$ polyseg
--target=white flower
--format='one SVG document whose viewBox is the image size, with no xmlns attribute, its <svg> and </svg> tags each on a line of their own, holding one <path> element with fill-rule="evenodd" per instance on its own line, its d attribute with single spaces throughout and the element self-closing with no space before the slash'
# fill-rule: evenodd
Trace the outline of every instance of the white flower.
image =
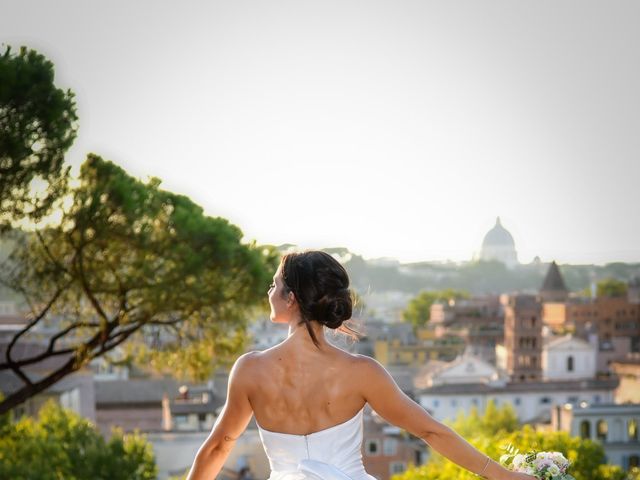
<svg viewBox="0 0 640 480">
<path fill-rule="evenodd" d="M 561 468 L 565 467 L 565 468 L 569 465 L 569 461 L 565 458 L 563 454 L 559 452 L 551 452 L 551 457 L 555 464 L 559 466 Z"/>
<path fill-rule="evenodd" d="M 513 459 L 512 464 L 515 468 L 519 468 L 521 466 L 525 463 L 526 459 L 525 455 L 521 454 L 516 454 Z"/>
<path fill-rule="evenodd" d="M 549 467 L 548 472 L 554 477 L 560 474 L 560 468 L 556 465 L 554 464 Z"/>
<path fill-rule="evenodd" d="M 555 463 L 549 458 L 547 457 L 541 457 L 537 456 L 533 463 L 536 469 L 541 470 L 542 470 L 549 467 Z"/>
<path fill-rule="evenodd" d="M 547 459 L 551 460 L 552 458 L 552 453 L 548 452 L 540 452 L 536 454 L 536 460 L 540 460 Z"/>
</svg>

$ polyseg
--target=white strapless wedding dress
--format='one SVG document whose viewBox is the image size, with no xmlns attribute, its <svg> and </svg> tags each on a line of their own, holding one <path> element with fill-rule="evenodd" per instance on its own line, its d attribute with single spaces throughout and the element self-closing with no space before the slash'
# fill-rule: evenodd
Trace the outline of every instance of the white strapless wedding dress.
<svg viewBox="0 0 640 480">
<path fill-rule="evenodd" d="M 363 437 L 363 408 L 353 417 L 345 422 L 323 430 L 306 435 L 287 434 L 268 431 L 258 426 L 260 437 L 271 467 L 271 474 L 268 480 L 376 480 L 373 476 L 367 474 L 362 463 L 361 445 Z"/>
</svg>

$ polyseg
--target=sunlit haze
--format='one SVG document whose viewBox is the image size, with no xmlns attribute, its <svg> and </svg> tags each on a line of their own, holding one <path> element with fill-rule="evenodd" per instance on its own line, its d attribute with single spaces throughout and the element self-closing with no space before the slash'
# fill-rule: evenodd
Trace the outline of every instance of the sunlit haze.
<svg viewBox="0 0 640 480">
<path fill-rule="evenodd" d="M 17 49 L 22 44 L 37 49 L 55 63 L 57 84 L 75 91 L 80 119 L 79 136 L 68 157 L 76 169 L 89 151 L 100 154 L 139 178 L 160 177 L 164 188 L 190 196 L 210 214 L 225 217 L 243 229 L 246 239 L 271 244 L 292 243 L 307 247 L 345 247 L 366 257 L 393 257 L 402 261 L 471 259 L 498 215 L 514 237 L 520 261 L 529 262 L 535 256 L 564 263 L 640 262 L 640 3 L 635 1 L 346 1 L 288 2 L 48 1 L 4 1 L 0 18 L 0 41 Z"/>
</svg>

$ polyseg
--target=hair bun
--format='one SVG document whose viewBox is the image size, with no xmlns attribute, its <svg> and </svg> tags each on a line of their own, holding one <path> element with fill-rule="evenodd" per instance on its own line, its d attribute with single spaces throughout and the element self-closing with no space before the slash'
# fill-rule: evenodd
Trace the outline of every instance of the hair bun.
<svg viewBox="0 0 640 480">
<path fill-rule="evenodd" d="M 345 288 L 339 290 L 332 295 L 325 295 L 316 302 L 312 309 L 313 317 L 322 324 L 331 329 L 336 329 L 340 327 L 343 322 L 351 318 L 352 314 L 352 301 L 349 289 Z"/>
<path fill-rule="evenodd" d="M 281 263 L 282 278 L 286 288 L 293 293 L 299 307 L 301 316 L 300 324 L 305 324 L 311 338 L 316 346 L 320 346 L 311 325 L 312 320 L 332 329 L 337 329 L 341 327 L 344 321 L 350 319 L 352 314 L 352 300 L 348 275 L 344 267 L 333 257 L 326 252 L 318 251 L 309 251 L 301 253 L 291 253 L 284 256 Z"/>
</svg>

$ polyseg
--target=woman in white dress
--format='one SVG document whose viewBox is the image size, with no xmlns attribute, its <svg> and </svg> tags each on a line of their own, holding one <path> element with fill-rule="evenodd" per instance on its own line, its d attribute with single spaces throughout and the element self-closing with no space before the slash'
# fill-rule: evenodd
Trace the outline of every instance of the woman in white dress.
<svg viewBox="0 0 640 480">
<path fill-rule="evenodd" d="M 534 477 L 509 471 L 478 451 L 448 427 L 438 422 L 400 390 L 386 370 L 376 361 L 366 356 L 350 354 L 328 343 L 324 336 L 324 328 L 346 330 L 342 323 L 351 317 L 352 306 L 347 273 L 334 258 L 324 252 L 312 251 L 284 256 L 269 289 L 272 322 L 289 324 L 289 335 L 283 342 L 263 352 L 250 352 L 240 357 L 231 371 L 226 402 L 210 434 L 198 451 L 187 480 L 212 480 L 220 471 L 235 442 L 255 415 L 262 441 L 272 469 L 270 480 L 373 480 L 363 469 L 361 453 L 362 435 L 362 413 L 366 403 L 386 420 L 422 439 L 432 448 L 460 466 L 486 478 L 500 480 L 526 480 Z"/>
</svg>

